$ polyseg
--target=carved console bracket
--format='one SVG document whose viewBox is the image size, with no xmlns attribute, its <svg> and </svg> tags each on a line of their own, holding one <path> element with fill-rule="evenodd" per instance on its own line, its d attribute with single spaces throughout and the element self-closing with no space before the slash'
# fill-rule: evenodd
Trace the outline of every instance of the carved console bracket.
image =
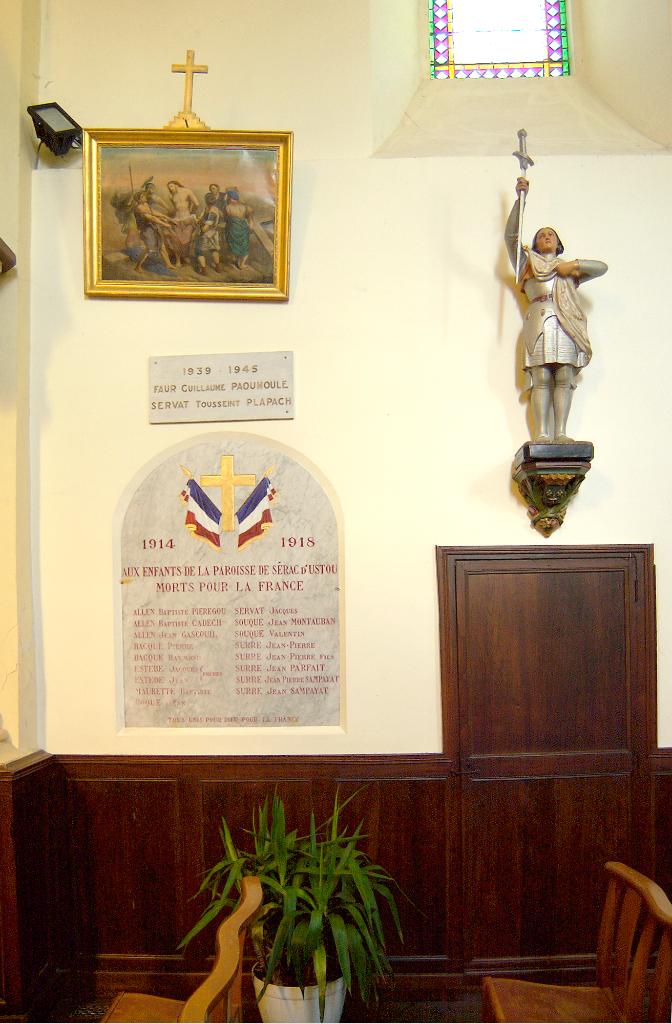
<svg viewBox="0 0 672 1024">
<path fill-rule="evenodd" d="M 574 442 L 570 444 L 542 444 L 526 442 L 515 455 L 512 475 L 523 499 L 528 504 L 528 513 L 534 527 L 547 537 L 562 525 L 569 504 L 579 488 L 590 467 L 594 452 L 592 442 Z"/>
</svg>

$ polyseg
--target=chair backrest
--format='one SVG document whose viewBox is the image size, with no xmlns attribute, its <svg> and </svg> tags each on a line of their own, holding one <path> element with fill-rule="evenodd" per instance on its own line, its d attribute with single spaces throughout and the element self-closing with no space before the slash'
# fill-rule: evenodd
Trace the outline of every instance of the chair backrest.
<svg viewBox="0 0 672 1024">
<path fill-rule="evenodd" d="M 621 863 L 609 862 L 604 866 L 608 876 L 608 887 L 599 934 L 597 954 L 597 983 L 601 987 L 610 989 L 623 1020 L 629 1022 L 646 1021 L 669 1022 L 672 985 L 672 905 L 661 888 L 645 876 Z M 652 974 L 648 971 L 655 954 L 655 966 Z"/>
<path fill-rule="evenodd" d="M 262 900 L 262 887 L 258 878 L 251 876 L 241 878 L 241 898 L 236 909 L 219 927 L 217 932 L 215 959 L 211 973 L 187 1001 L 179 1017 L 180 1022 L 203 1022 L 212 1020 L 241 1021 L 241 993 L 243 949 L 248 928 L 259 914 Z M 212 1016 L 219 1008 L 220 1014 Z"/>
</svg>

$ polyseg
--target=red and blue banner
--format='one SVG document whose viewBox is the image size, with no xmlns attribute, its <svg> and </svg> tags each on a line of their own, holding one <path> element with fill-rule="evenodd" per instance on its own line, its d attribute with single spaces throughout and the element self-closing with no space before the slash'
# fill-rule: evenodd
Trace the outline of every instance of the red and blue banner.
<svg viewBox="0 0 672 1024">
<path fill-rule="evenodd" d="M 240 550 L 253 540 L 259 539 L 272 524 L 270 505 L 275 496 L 276 492 L 272 486 L 268 477 L 264 476 L 236 513 L 236 519 L 238 523 L 238 549 Z"/>
<path fill-rule="evenodd" d="M 187 506 L 185 526 L 195 537 L 209 543 L 216 548 L 220 549 L 220 534 L 221 512 L 194 479 L 190 478 L 186 485 L 186 489 L 182 491 L 181 495 Z"/>
</svg>

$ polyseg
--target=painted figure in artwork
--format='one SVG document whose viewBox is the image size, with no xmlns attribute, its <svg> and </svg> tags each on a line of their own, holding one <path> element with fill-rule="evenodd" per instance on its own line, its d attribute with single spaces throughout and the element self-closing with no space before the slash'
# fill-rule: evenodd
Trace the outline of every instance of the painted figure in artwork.
<svg viewBox="0 0 672 1024">
<path fill-rule="evenodd" d="M 135 269 L 140 270 L 147 259 L 150 255 L 158 255 L 167 269 L 171 266 L 165 242 L 165 238 L 171 229 L 171 221 L 152 204 L 151 190 L 145 186 L 133 196 L 132 207 L 138 235 L 142 247 L 138 258 L 135 264 Z"/>
<path fill-rule="evenodd" d="M 167 183 L 167 188 L 174 208 L 173 227 L 171 238 L 171 246 L 177 267 L 188 262 L 192 240 L 198 221 L 197 212 L 199 208 L 199 202 L 193 191 L 176 180 L 172 180 Z"/>
<path fill-rule="evenodd" d="M 253 214 L 252 209 L 240 200 L 239 190 L 233 187 L 226 190 L 224 210 L 225 218 L 225 233 L 227 242 L 234 259 L 235 266 L 240 269 L 246 266 L 249 258 L 250 230 Z"/>
<path fill-rule="evenodd" d="M 221 192 L 220 186 L 215 183 L 211 183 L 205 197 L 206 204 L 215 204 L 221 215 L 224 209 L 225 203 L 225 197 Z"/>
<path fill-rule="evenodd" d="M 225 236 L 225 213 L 226 197 L 217 183 L 211 183 L 205 195 L 204 201 L 207 210 L 211 206 L 216 207 L 219 215 L 219 220 L 218 227 L 220 252 L 223 252 L 227 248 Z"/>
<path fill-rule="evenodd" d="M 216 198 L 210 191 L 206 196 L 206 207 L 201 220 L 196 238 L 195 249 L 197 264 L 196 269 L 199 274 L 206 275 L 206 269 L 209 260 L 213 269 L 219 272 L 221 268 L 220 259 L 220 235 L 219 231 L 220 213 L 216 203 Z"/>
<path fill-rule="evenodd" d="M 567 423 L 577 374 L 590 362 L 592 351 L 586 328 L 586 317 L 577 299 L 576 292 L 579 284 L 607 273 L 607 264 L 599 260 L 563 259 L 564 248 L 555 229 L 546 226 L 537 230 L 530 248 L 519 244 L 520 205 L 530 187 L 527 179 L 519 176 L 516 186 L 517 198 L 506 225 L 505 241 L 511 262 L 529 304 L 523 328 L 524 367 L 532 379 L 531 406 L 534 423 L 534 442 L 540 443 L 568 444 L 573 440 L 567 433 Z"/>
</svg>

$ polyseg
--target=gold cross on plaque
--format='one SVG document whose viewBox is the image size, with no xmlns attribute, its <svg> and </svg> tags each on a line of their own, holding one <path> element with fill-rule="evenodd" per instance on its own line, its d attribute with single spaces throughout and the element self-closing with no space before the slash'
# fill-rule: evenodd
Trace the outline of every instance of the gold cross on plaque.
<svg viewBox="0 0 672 1024">
<path fill-rule="evenodd" d="M 208 475 L 200 477 L 200 484 L 204 487 L 221 487 L 222 496 L 221 501 L 221 532 L 231 532 L 234 528 L 234 500 L 235 488 L 241 486 L 255 486 L 256 478 L 253 474 L 235 475 L 234 470 L 234 457 L 221 455 L 220 476 Z"/>
<path fill-rule="evenodd" d="M 208 73 L 208 65 L 195 65 L 194 60 L 194 50 L 187 50 L 186 60 L 185 64 L 171 64 L 172 73 L 183 73 L 185 77 L 185 82 L 183 108 L 166 127 L 171 128 L 199 128 L 208 129 L 192 110 L 193 86 L 193 76 L 197 73 Z"/>
</svg>

